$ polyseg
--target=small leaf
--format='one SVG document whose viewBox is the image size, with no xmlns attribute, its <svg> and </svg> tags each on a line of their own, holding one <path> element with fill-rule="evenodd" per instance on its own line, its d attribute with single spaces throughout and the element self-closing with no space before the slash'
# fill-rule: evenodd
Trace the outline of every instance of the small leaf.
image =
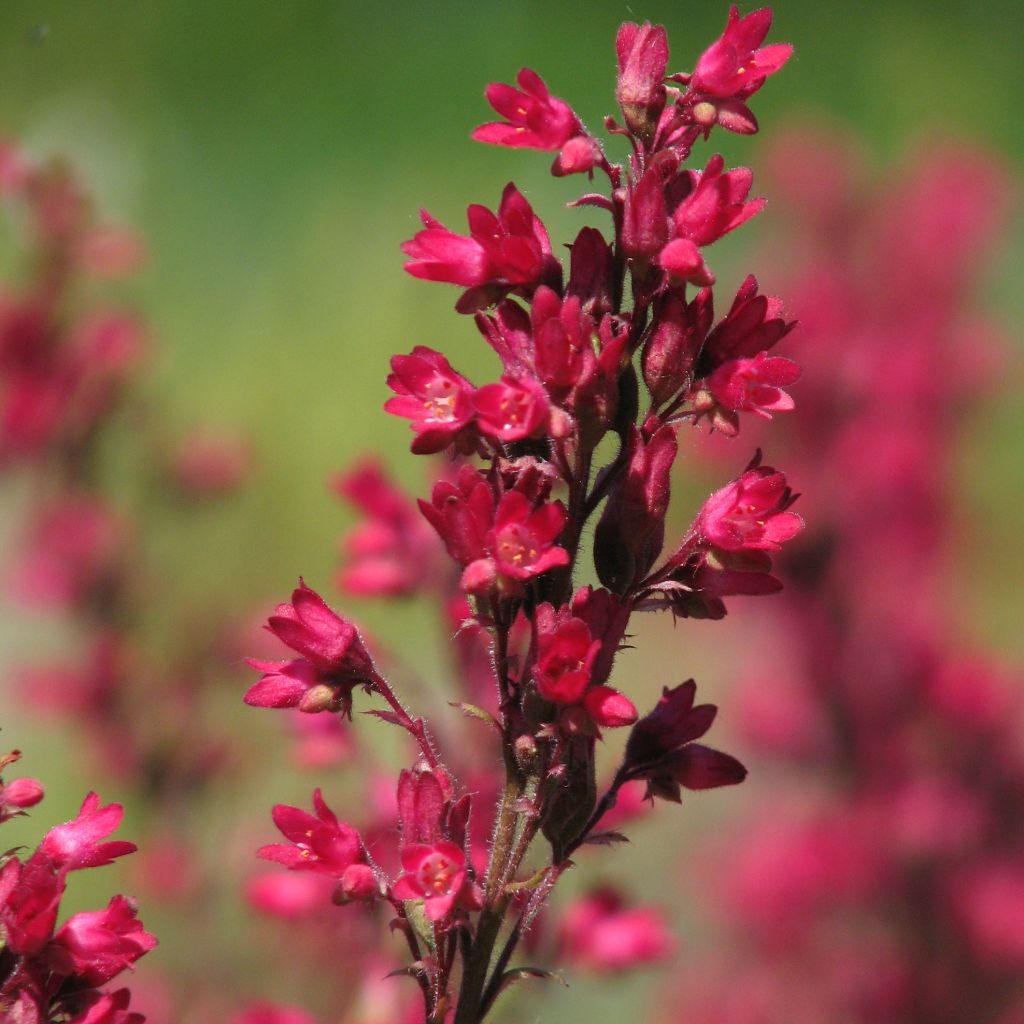
<svg viewBox="0 0 1024 1024">
<path fill-rule="evenodd" d="M 607 831 L 592 834 L 584 840 L 584 844 L 603 846 L 608 846 L 623 843 L 629 843 L 630 841 L 626 835 L 616 831 Z"/>
<path fill-rule="evenodd" d="M 362 713 L 379 718 L 384 721 L 394 725 L 405 726 L 393 712 L 381 710 L 369 710 Z"/>
<path fill-rule="evenodd" d="M 553 979 L 558 980 L 565 988 L 569 987 L 561 973 L 534 967 L 518 967 L 506 971 L 502 976 L 498 991 L 503 992 L 512 985 L 519 981 L 527 979 L 539 979 L 544 980 Z"/>
<path fill-rule="evenodd" d="M 476 719 L 496 730 L 499 734 L 503 734 L 501 726 L 491 713 L 476 705 L 465 702 L 451 701 L 448 705 L 459 710 L 465 715 Z"/>
</svg>

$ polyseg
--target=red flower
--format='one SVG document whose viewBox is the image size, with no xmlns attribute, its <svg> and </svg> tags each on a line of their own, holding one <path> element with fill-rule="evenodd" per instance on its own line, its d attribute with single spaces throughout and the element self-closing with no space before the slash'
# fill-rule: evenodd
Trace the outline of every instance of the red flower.
<svg viewBox="0 0 1024 1024">
<path fill-rule="evenodd" d="M 123 817 L 124 810 L 122 805 L 114 803 L 100 808 L 98 795 L 91 791 L 83 801 L 78 816 L 73 820 L 51 828 L 43 838 L 39 849 L 59 871 L 67 871 L 110 864 L 115 858 L 134 852 L 137 848 L 135 844 L 127 841 L 98 842 L 111 834 L 119 825 Z"/>
<path fill-rule="evenodd" d="M 506 122 L 494 122 L 481 125 L 473 131 L 472 138 L 482 142 L 516 148 L 530 148 L 549 151 L 559 150 L 574 136 L 582 130 L 578 118 L 566 102 L 551 95 L 541 77 L 531 69 L 523 68 L 517 75 L 518 90 L 509 85 L 501 83 L 490 83 L 486 90 L 487 101 Z"/>
<path fill-rule="evenodd" d="M 775 551 L 803 529 L 803 517 L 787 510 L 796 498 L 786 484 L 786 475 L 769 467 L 754 465 L 740 477 L 714 493 L 707 499 L 697 519 L 697 528 L 706 542 L 716 548 L 730 552 L 755 551 Z"/>
<path fill-rule="evenodd" d="M 589 627 L 582 619 L 555 612 L 550 605 L 540 605 L 536 613 L 538 643 L 536 663 L 533 669 L 533 679 L 541 696 L 565 710 L 559 721 L 566 730 L 574 733 L 580 727 L 613 728 L 630 724 L 636 720 L 636 709 L 622 693 L 604 685 L 591 686 L 594 667 L 602 646 L 600 639 L 593 639 Z M 582 722 L 576 709 L 581 709 L 587 718 Z"/>
<path fill-rule="evenodd" d="M 724 33 L 700 57 L 690 81 L 691 90 L 709 97 L 746 99 L 760 89 L 767 77 L 781 69 L 793 52 L 793 47 L 788 44 L 776 44 L 759 48 L 772 25 L 772 9 L 762 8 L 740 18 L 737 6 L 731 5 Z"/>
<path fill-rule="evenodd" d="M 478 415 L 478 424 L 482 433 L 504 443 L 518 441 L 537 435 L 547 424 L 550 405 L 546 394 L 541 385 L 528 377 L 516 378 L 505 376 L 500 383 L 485 386 L 476 393 L 474 400 Z"/>
<path fill-rule="evenodd" d="M 401 860 L 404 873 L 392 886 L 392 896 L 400 900 L 425 899 L 424 909 L 430 921 L 438 921 L 449 915 L 453 909 L 478 910 L 482 904 L 481 893 L 467 876 L 466 859 L 463 849 L 451 842 L 442 840 L 434 844 L 411 844 L 402 849 Z"/>
<path fill-rule="evenodd" d="M 84 1011 L 71 1019 L 70 1024 L 143 1024 L 145 1018 L 143 1014 L 128 1011 L 130 992 L 125 988 L 111 993 L 104 993 Z"/>
<path fill-rule="evenodd" d="M 547 502 L 535 508 L 520 491 L 509 491 L 503 495 L 495 511 L 494 526 L 489 536 L 489 547 L 499 575 L 511 580 L 523 581 L 569 563 L 569 553 L 553 543 L 561 532 L 566 520 L 566 512 L 561 502 Z"/>
<path fill-rule="evenodd" d="M 601 888 L 578 899 L 567 908 L 559 925 L 559 941 L 564 954 L 571 962 L 596 973 L 619 972 L 661 961 L 670 955 L 675 944 L 672 934 L 659 911 L 652 907 L 628 908 L 619 893 L 607 888 Z"/>
<path fill-rule="evenodd" d="M 0 779 L 0 823 L 22 813 L 24 809 L 35 805 L 43 799 L 44 791 L 42 784 L 37 780 L 30 778 L 16 778 L 5 784 Z"/>
<path fill-rule="evenodd" d="M 464 286 L 469 289 L 456 305 L 460 312 L 473 312 L 496 301 L 511 288 L 532 288 L 549 278 L 560 279 L 560 269 L 551 252 L 550 240 L 543 225 L 523 195 L 511 183 L 504 189 L 497 215 L 481 205 L 471 205 L 466 212 L 470 233 L 468 237 L 453 233 L 424 211 L 420 213 L 425 227 L 411 240 L 403 244 L 402 250 L 409 258 L 404 269 L 414 277 Z"/>
<path fill-rule="evenodd" d="M 768 356 L 765 351 L 752 358 L 731 360 L 718 367 L 706 381 L 707 389 L 720 405 L 730 411 L 748 411 L 769 420 L 772 412 L 787 411 L 794 409 L 793 399 L 781 387 L 795 383 L 802 373 L 798 364 L 788 359 Z"/>
<path fill-rule="evenodd" d="M 616 96 L 630 131 L 647 140 L 652 134 L 667 99 L 664 81 L 669 52 L 666 32 L 662 26 L 653 26 L 647 21 L 641 25 L 626 22 L 620 27 L 616 39 L 616 47 L 619 69 Z"/>
<path fill-rule="evenodd" d="M 323 800 L 319 787 L 312 793 L 315 816 L 298 808 L 285 805 L 275 805 L 272 812 L 273 821 L 290 843 L 265 845 L 258 850 L 257 857 L 282 864 L 290 870 L 315 872 L 342 879 L 352 865 L 365 863 L 360 838 L 356 830 L 347 824 L 339 821 Z"/>
<path fill-rule="evenodd" d="M 95 986 L 104 984 L 157 945 L 156 937 L 146 932 L 137 917 L 137 908 L 133 902 L 120 895 L 114 897 L 103 911 L 76 913 L 58 930 L 54 941 L 60 953 L 65 955 L 74 975 L 88 985 Z"/>
<path fill-rule="evenodd" d="M 777 298 L 758 294 L 758 281 L 753 275 L 749 275 L 738 290 L 728 314 L 708 335 L 700 354 L 698 376 L 706 376 L 728 360 L 754 357 L 761 352 L 769 350 L 796 326 L 796 321 L 786 321 L 783 316 L 782 301 Z"/>
<path fill-rule="evenodd" d="M 249 659 L 248 664 L 266 673 L 245 695 L 245 702 L 251 706 L 275 708 L 298 707 L 304 711 L 350 710 L 352 689 L 358 684 L 369 686 L 374 674 L 371 660 L 354 625 L 334 613 L 318 594 L 300 580 L 300 586 L 293 592 L 291 604 L 280 604 L 269 620 L 266 628 L 303 657 L 288 662 L 272 663 Z"/>
<path fill-rule="evenodd" d="M 454 370 L 443 355 L 425 346 L 416 346 L 410 355 L 392 357 L 391 364 L 393 371 L 386 382 L 396 395 L 385 403 L 385 410 L 392 414 L 410 419 L 412 429 L 417 433 L 410 449 L 417 454 L 430 454 L 442 451 L 453 443 L 467 453 L 477 446 L 470 428 L 475 414 L 473 399 L 475 390 L 472 384 Z"/>
<path fill-rule="evenodd" d="M 63 876 L 46 858 L 37 854 L 24 864 L 12 857 L 0 870 L 0 932 L 7 947 L 15 954 L 29 955 L 39 952 L 51 937 L 64 888 Z"/>
</svg>

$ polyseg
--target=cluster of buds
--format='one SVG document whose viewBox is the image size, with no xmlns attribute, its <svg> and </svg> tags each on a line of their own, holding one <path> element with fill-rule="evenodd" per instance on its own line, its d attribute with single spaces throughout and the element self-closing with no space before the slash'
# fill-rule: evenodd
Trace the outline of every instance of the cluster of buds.
<svg viewBox="0 0 1024 1024">
<path fill-rule="evenodd" d="M 102 989 L 158 944 L 154 936 L 144 930 L 133 901 L 122 895 L 114 896 L 104 910 L 73 913 L 57 928 L 57 921 L 70 872 L 102 866 L 136 850 L 135 844 L 121 840 L 104 841 L 119 826 L 124 810 L 118 803 L 101 806 L 97 794 L 89 793 L 75 819 L 50 829 L 30 856 L 23 860 L 12 850 L 0 856 L 0 1017 L 13 1024 L 142 1024 L 144 1016 L 129 1010 L 129 989 Z M 43 786 L 32 778 L 17 778 L 6 782 L 0 777 L 0 824 L 43 800 Z M 0 773 L 21 756 L 16 751 L 0 757 Z"/>
<path fill-rule="evenodd" d="M 1024 1019 L 1024 766 L 1020 676 L 971 649 L 949 596 L 952 546 L 960 542 L 954 510 L 963 472 L 955 456 L 962 415 L 991 392 L 1000 355 L 999 330 L 969 298 L 1007 213 L 1008 188 L 1003 171 L 976 151 L 933 147 L 881 181 L 866 177 L 843 137 L 793 132 L 770 156 L 784 200 L 789 284 L 802 324 L 809 383 L 782 436 L 811 491 L 813 528 L 785 552 L 787 592 L 775 606 L 780 659 L 773 667 L 754 666 L 740 696 L 738 721 L 749 742 L 792 772 L 794 793 L 786 793 L 783 770 L 774 772 L 771 812 L 747 821 L 722 863 L 734 934 L 728 965 L 695 964 L 684 1012 L 670 1011 L 664 1019 L 695 1024 L 777 1024 L 797 1022 L 1007 1024 Z M 816 795 L 808 799 L 804 779 L 816 778 Z"/>
<path fill-rule="evenodd" d="M 357 594 L 440 596 L 458 625 L 457 656 L 478 698 L 459 705 L 500 747 L 489 756 L 505 778 L 482 786 L 456 750 L 446 759 L 423 719 L 410 714 L 372 658 L 357 629 L 303 582 L 267 627 L 296 657 L 280 663 L 252 662 L 264 675 L 245 695 L 249 705 L 349 717 L 359 688 L 388 705 L 368 712 L 407 732 L 416 745 L 416 762 L 398 778 L 398 848 L 336 818 L 317 791 L 313 813 L 279 805 L 273 815 L 288 843 L 264 847 L 260 854 L 296 872 L 329 876 L 337 903 L 388 904 L 413 960 L 404 971 L 418 982 L 427 1021 L 478 1024 L 512 983 L 538 969 L 509 967 L 513 956 L 580 847 L 621 838 L 609 829 L 620 794 L 642 781 L 648 796 L 678 801 L 682 791 L 739 783 L 747 773 L 734 757 L 695 743 L 711 726 L 715 708 L 694 703 L 693 681 L 674 687 L 646 717 L 609 681 L 634 610 L 668 608 L 677 616 L 722 618 L 728 597 L 777 591 L 770 560 L 803 527 L 784 475 L 754 459 L 741 475 L 709 498 L 679 542 L 666 546 L 666 520 L 679 430 L 689 423 L 736 436 L 746 412 L 763 419 L 793 406 L 783 389 L 800 375 L 795 363 L 768 353 L 790 330 L 778 299 L 762 295 L 754 278 L 745 280 L 725 316 L 716 324 L 707 247 L 760 212 L 764 200 L 750 200 L 751 173 L 712 156 L 700 170 L 685 167 L 695 145 L 717 126 L 747 134 L 757 129 L 747 101 L 788 58 L 789 46 L 761 46 L 772 18 L 766 9 L 742 18 L 732 9 L 725 31 L 689 73 L 669 74 L 667 37 L 661 26 L 626 24 L 618 31 L 618 99 L 623 119 L 605 124 L 631 148 L 625 164 L 614 164 L 571 107 L 528 68 L 510 85 L 491 85 L 486 95 L 502 120 L 479 127 L 473 137 L 486 143 L 554 152 L 554 175 L 602 174 L 608 192 L 588 192 L 570 205 L 595 208 L 611 217 L 611 235 L 586 226 L 569 246 L 568 274 L 557 258 L 544 224 L 515 184 L 505 187 L 498 209 L 468 207 L 468 235 L 457 234 L 423 211 L 423 229 L 403 246 L 410 275 L 463 288 L 455 309 L 470 316 L 503 365 L 499 381 L 476 387 L 439 352 L 422 344 L 393 358 L 387 411 L 411 421 L 414 454 L 447 454 L 453 462 L 414 515 L 376 469 L 367 465 L 340 485 L 370 519 L 351 539 L 344 583 Z M 598 786 L 594 750 L 603 730 L 631 728 L 623 761 L 611 781 Z M 667 946 L 648 917 L 634 918 L 616 934 L 640 933 L 626 962 L 656 958 Z M 600 587 L 574 585 L 587 525 L 595 522 L 593 561 Z M 445 571 L 425 520 L 456 568 Z M 496 791 L 497 811 L 489 822 L 482 797 Z"/>
</svg>

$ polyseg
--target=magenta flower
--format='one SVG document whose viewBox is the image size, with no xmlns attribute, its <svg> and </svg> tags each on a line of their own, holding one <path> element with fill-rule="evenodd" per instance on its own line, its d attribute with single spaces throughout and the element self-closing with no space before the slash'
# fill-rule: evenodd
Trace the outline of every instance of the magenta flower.
<svg viewBox="0 0 1024 1024">
<path fill-rule="evenodd" d="M 620 894 L 609 888 L 600 888 L 586 894 L 568 906 L 559 924 L 559 946 L 568 960 L 582 969 L 601 974 L 616 973 L 663 961 L 670 955 L 675 945 L 674 938 L 661 913 L 654 907 L 627 907 Z"/>
<path fill-rule="evenodd" d="M 360 838 L 356 830 L 345 823 L 339 821 L 323 800 L 321 792 L 318 787 L 313 794 L 315 816 L 298 808 L 286 805 L 275 805 L 272 812 L 274 823 L 290 843 L 265 845 L 258 850 L 257 856 L 283 865 L 290 870 L 315 872 L 341 879 L 352 865 L 365 862 Z"/>
<path fill-rule="evenodd" d="M 486 99 L 505 121 L 481 125 L 472 132 L 472 138 L 476 141 L 515 148 L 529 148 L 547 151 L 558 151 L 574 136 L 582 131 L 578 118 L 566 102 L 551 95 L 541 77 L 530 68 L 522 68 L 517 76 L 518 90 L 509 85 L 501 83 L 490 83 L 486 90 Z"/>
<path fill-rule="evenodd" d="M 748 168 L 737 168 L 724 172 L 724 159 L 717 154 L 709 160 L 704 173 L 691 172 L 696 179 L 692 192 L 675 208 L 673 218 L 676 238 L 689 240 L 701 247 L 711 244 L 738 227 L 761 211 L 766 203 L 764 199 L 746 200 L 752 185 L 752 174 Z"/>
<path fill-rule="evenodd" d="M 665 76 L 669 54 L 667 36 L 664 28 L 645 22 L 641 24 L 625 23 L 620 27 L 616 39 L 616 48 L 619 69 L 616 96 L 627 124 L 640 138 L 650 139 L 666 101 Z"/>
<path fill-rule="evenodd" d="M 273 708 L 298 707 L 304 711 L 350 710 L 352 689 L 357 685 L 369 686 L 374 676 L 372 662 L 354 625 L 334 613 L 317 593 L 300 581 L 300 586 L 293 592 L 291 604 L 280 604 L 265 628 L 302 656 L 289 662 L 276 663 L 247 660 L 251 666 L 264 672 L 262 678 L 247 691 L 244 699 L 250 706 Z"/>
<path fill-rule="evenodd" d="M 471 466 L 462 466 L 456 481 L 441 480 L 434 486 L 430 503 L 419 499 L 418 505 L 422 514 L 438 533 L 451 557 L 463 567 L 487 555 L 488 549 L 488 537 L 494 521 L 494 500 L 490 485 L 485 477 Z"/>
<path fill-rule="evenodd" d="M 103 994 L 84 1011 L 70 1020 L 69 1024 L 143 1024 L 145 1018 L 143 1014 L 129 1011 L 130 991 L 126 988 Z"/>
<path fill-rule="evenodd" d="M 772 9 L 763 8 L 741 17 L 736 5 L 731 5 L 726 26 L 721 37 L 701 55 L 690 80 L 690 87 L 693 92 L 721 99 L 729 98 L 746 99 L 759 90 L 767 78 L 782 68 L 793 52 L 791 44 L 773 44 L 766 47 L 760 46 L 769 31 L 772 20 Z"/>
<path fill-rule="evenodd" d="M 537 609 L 537 656 L 533 671 L 533 680 L 541 697 L 561 708 L 559 723 L 564 730 L 573 734 L 581 729 L 600 735 L 599 728 L 613 728 L 630 724 L 636 720 L 636 710 L 631 701 L 618 691 L 604 685 L 591 686 L 595 665 L 602 648 L 601 640 L 593 638 L 589 627 L 582 619 L 567 615 L 565 609 L 557 613 L 546 603 Z"/>
<path fill-rule="evenodd" d="M 719 366 L 730 360 L 755 357 L 758 353 L 769 350 L 796 326 L 796 322 L 784 320 L 782 301 L 778 298 L 758 294 L 758 281 L 750 274 L 741 285 L 725 318 L 709 332 L 700 354 L 697 376 L 706 376 Z"/>
<path fill-rule="evenodd" d="M 547 424 L 550 404 L 542 386 L 528 377 L 516 379 L 505 375 L 500 383 L 487 385 L 481 388 L 474 397 L 480 431 L 489 437 L 504 443 L 522 440 L 539 434 Z"/>
<path fill-rule="evenodd" d="M 769 467 L 755 465 L 747 470 L 742 476 L 714 493 L 707 499 L 697 519 L 697 529 L 706 542 L 723 551 L 776 551 L 803 529 L 803 518 L 787 510 L 796 498 L 787 485 L 785 475 Z"/>
<path fill-rule="evenodd" d="M 403 873 L 391 888 L 392 897 L 401 900 L 423 899 L 425 912 L 430 920 L 436 922 L 448 916 L 453 909 L 476 910 L 481 908 L 482 894 L 468 877 L 466 857 L 462 849 L 452 842 L 442 840 L 434 844 L 412 844 L 405 847 L 401 854 Z"/>
<path fill-rule="evenodd" d="M 396 394 L 385 403 L 386 412 L 412 420 L 410 425 L 416 434 L 410 449 L 417 454 L 432 454 L 443 450 L 453 444 L 466 454 L 476 448 L 476 439 L 471 428 L 475 413 L 473 398 L 475 390 L 472 384 L 453 369 L 443 355 L 425 346 L 417 346 L 410 355 L 392 357 L 391 364 L 393 370 L 386 383 Z"/>
<path fill-rule="evenodd" d="M 392 483 L 377 460 L 368 459 L 352 470 L 335 478 L 335 490 L 359 509 L 366 518 L 344 538 L 343 546 L 349 560 L 339 576 L 339 586 L 350 593 L 362 596 L 408 596 L 430 584 L 443 571 L 439 563 L 442 559 L 437 536 L 419 514 L 415 503 Z M 305 723 L 323 721 L 303 716 Z"/>
<path fill-rule="evenodd" d="M 66 872 L 79 869 L 107 865 L 118 857 L 134 852 L 137 848 L 135 844 L 127 841 L 98 842 L 114 832 L 122 820 L 124 811 L 123 806 L 115 803 L 100 808 L 98 795 L 91 791 L 83 801 L 78 816 L 73 820 L 51 828 L 44 837 L 40 845 L 40 850 L 59 871 Z"/>
<path fill-rule="evenodd" d="M 566 512 L 561 502 L 547 502 L 535 508 L 520 491 L 509 491 L 503 495 L 495 511 L 494 526 L 489 538 L 489 546 L 499 574 L 509 580 L 522 581 L 535 577 L 554 568 L 567 565 L 569 560 L 568 552 L 554 544 L 566 521 Z"/>
<path fill-rule="evenodd" d="M 58 871 L 46 858 L 37 854 L 23 864 L 13 857 L 0 870 L 0 931 L 7 947 L 14 953 L 20 955 L 31 955 L 39 952 L 51 938 L 64 888 L 63 873 Z"/>
<path fill-rule="evenodd" d="M 0 823 L 12 817 L 22 814 L 26 808 L 31 807 L 39 803 L 44 798 L 44 790 L 42 784 L 37 780 L 30 778 L 16 778 L 5 784 L 0 778 Z"/>
<path fill-rule="evenodd" d="M 765 351 L 752 358 L 731 360 L 718 367 L 706 381 L 707 390 L 722 407 L 735 412 L 748 411 L 769 420 L 772 412 L 791 411 L 794 407 L 793 399 L 782 388 L 796 382 L 802 373 L 799 365 L 788 359 L 768 356 Z"/>
<path fill-rule="evenodd" d="M 145 931 L 137 916 L 137 908 L 133 902 L 121 895 L 113 897 L 105 910 L 74 914 L 57 932 L 54 941 L 59 953 L 66 958 L 75 976 L 91 986 L 103 985 L 157 945 L 156 937 Z"/>
<path fill-rule="evenodd" d="M 497 301 L 512 288 L 530 289 L 550 278 L 558 282 L 561 271 L 552 254 L 548 234 L 524 196 L 510 182 L 504 190 L 497 214 L 480 205 L 471 205 L 466 212 L 470 233 L 468 237 L 454 234 L 426 212 L 420 211 L 425 228 L 401 247 L 409 259 L 404 268 L 413 276 L 427 280 L 451 283 L 468 288 L 457 305 L 460 312 L 473 312 Z"/>
</svg>

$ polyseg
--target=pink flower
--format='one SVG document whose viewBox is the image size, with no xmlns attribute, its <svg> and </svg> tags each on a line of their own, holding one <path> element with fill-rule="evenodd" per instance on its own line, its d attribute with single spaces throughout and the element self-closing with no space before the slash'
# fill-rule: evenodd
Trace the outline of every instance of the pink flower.
<svg viewBox="0 0 1024 1024">
<path fill-rule="evenodd" d="M 156 937 L 145 931 L 137 916 L 137 908 L 133 902 L 120 895 L 114 897 L 104 910 L 74 914 L 57 932 L 54 941 L 71 966 L 71 973 L 89 985 L 96 986 L 104 984 L 157 945 Z"/>
<path fill-rule="evenodd" d="M 274 708 L 299 707 L 305 711 L 337 710 L 348 711 L 351 707 L 351 692 L 356 685 L 370 686 L 374 674 L 371 660 L 354 625 L 334 613 L 318 594 L 300 580 L 300 586 L 293 592 L 291 604 L 280 604 L 265 627 L 287 646 L 302 656 L 289 662 L 276 663 L 248 660 L 249 665 L 266 673 L 245 695 L 245 702 L 251 706 Z"/>
<path fill-rule="evenodd" d="M 392 357 L 391 364 L 393 371 L 387 380 L 388 386 L 397 394 L 385 403 L 385 409 L 391 414 L 408 418 L 416 435 L 410 447 L 415 454 L 430 454 L 442 451 L 453 443 L 466 454 L 476 448 L 476 441 L 471 428 L 475 413 L 473 398 L 476 391 L 470 382 L 453 370 L 445 357 L 425 346 L 417 346 L 410 355 Z"/>
<path fill-rule="evenodd" d="M 619 70 L 616 95 L 629 129 L 643 139 L 649 140 L 657 124 L 666 99 L 664 80 L 669 53 L 666 31 L 661 25 L 653 26 L 647 21 L 641 25 L 626 22 L 620 28 L 615 39 Z"/>
<path fill-rule="evenodd" d="M 71 1019 L 70 1024 L 144 1024 L 145 1018 L 141 1013 L 129 1012 L 130 991 L 126 988 L 111 993 L 103 994 L 84 1011 Z"/>
<path fill-rule="evenodd" d="M 461 236 L 453 233 L 424 211 L 420 214 L 425 226 L 413 239 L 403 244 L 402 250 L 410 258 L 404 267 L 412 276 L 427 280 L 452 283 L 468 288 L 457 305 L 459 312 L 473 312 L 496 301 L 512 288 L 530 289 L 550 278 L 558 282 L 561 271 L 553 257 L 547 232 L 523 195 L 510 183 L 504 190 L 497 214 L 480 205 L 471 205 L 467 212 L 470 236 Z"/>
<path fill-rule="evenodd" d="M 0 779 L 0 823 L 10 818 L 23 813 L 26 808 L 34 806 L 44 798 L 44 790 L 42 785 L 39 781 L 32 778 L 18 778 L 5 783 Z"/>
<path fill-rule="evenodd" d="M 569 563 L 569 555 L 564 549 L 553 544 L 566 522 L 566 512 L 561 502 L 547 502 L 535 508 L 520 491 L 508 491 L 502 497 L 495 512 L 493 529 L 489 535 L 489 548 L 499 574 L 509 580 L 524 581 Z"/>
<path fill-rule="evenodd" d="M 726 27 L 721 37 L 704 52 L 699 59 L 690 82 L 691 90 L 709 97 L 746 99 L 760 89 L 767 77 L 781 69 L 793 52 L 793 47 L 788 44 L 776 44 L 759 48 L 769 30 L 772 20 L 772 9 L 765 7 L 740 18 L 737 5 L 731 5 Z"/>
<path fill-rule="evenodd" d="M 746 167 L 724 171 L 724 160 L 719 154 L 710 159 L 704 172 L 698 175 L 694 172 L 696 181 L 692 191 L 675 209 L 673 217 L 676 238 L 686 239 L 701 247 L 711 244 L 738 227 L 761 211 L 766 203 L 764 199 L 746 200 L 752 184 L 752 173 Z"/>
<path fill-rule="evenodd" d="M 567 102 L 551 95 L 541 77 L 529 68 L 523 68 L 517 75 L 518 90 L 509 85 L 498 83 L 490 83 L 486 90 L 487 101 L 506 122 L 494 122 L 482 125 L 473 131 L 472 136 L 476 141 L 516 148 L 530 148 L 549 151 L 560 150 L 570 139 L 581 131 L 579 120 Z"/>
<path fill-rule="evenodd" d="M 20 955 L 31 955 L 40 951 L 50 938 L 55 924 L 61 898 L 64 891 L 63 873 L 38 852 L 23 865 L 15 858 L 10 858 L 0 871 L 0 931 L 7 947 L 14 953 Z"/>
<path fill-rule="evenodd" d="M 307 1012 L 295 1007 L 278 1005 L 267 1002 L 257 1002 L 232 1017 L 230 1024 L 317 1024 L 316 1018 Z"/>
<path fill-rule="evenodd" d="M 467 876 L 465 853 L 460 847 L 449 841 L 442 840 L 434 844 L 413 844 L 405 846 L 401 854 L 403 873 L 392 886 L 391 892 L 393 897 L 400 900 L 425 899 L 424 910 L 431 921 L 438 921 L 448 916 L 453 909 L 476 910 L 481 908 L 481 893 Z"/>
<path fill-rule="evenodd" d="M 559 940 L 561 949 L 568 960 L 582 968 L 597 973 L 620 972 L 659 962 L 669 957 L 675 944 L 673 936 L 660 912 L 655 907 L 627 908 L 621 896 L 610 888 L 601 888 L 586 894 L 569 905 L 559 924 Z"/>
<path fill-rule="evenodd" d="M 802 373 L 799 365 L 788 359 L 768 356 L 765 351 L 750 359 L 737 359 L 728 361 L 719 366 L 706 381 L 707 388 L 716 401 L 730 411 L 748 411 L 769 420 L 772 412 L 789 411 L 794 408 L 793 399 L 781 388 L 796 382 Z"/>
<path fill-rule="evenodd" d="M 279 863 L 291 870 L 316 872 L 341 879 L 353 865 L 364 863 L 362 843 L 357 831 L 347 824 L 339 821 L 323 800 L 318 787 L 313 794 L 315 816 L 298 808 L 285 805 L 275 805 L 272 812 L 273 821 L 290 843 L 265 845 L 258 850 L 257 857 Z"/>
<path fill-rule="evenodd" d="M 516 378 L 505 376 L 500 383 L 483 386 L 476 394 L 474 400 L 478 416 L 478 424 L 482 433 L 503 443 L 521 440 L 540 434 L 547 425 L 550 405 L 546 394 L 542 386 L 528 377 Z"/>
<path fill-rule="evenodd" d="M 560 707 L 560 725 L 570 733 L 582 729 L 599 732 L 600 728 L 613 728 L 630 724 L 636 720 L 636 710 L 631 701 L 618 691 L 604 685 L 591 686 L 594 667 L 602 646 L 601 640 L 593 639 L 590 629 L 582 619 L 566 614 L 566 609 L 555 612 L 551 605 L 545 604 L 538 607 L 536 614 L 537 632 L 537 656 L 533 671 L 533 680 L 542 698 Z M 580 711 L 585 716 L 581 722 Z"/>
<path fill-rule="evenodd" d="M 451 557 L 463 567 L 487 555 L 488 537 L 494 520 L 494 502 L 492 490 L 486 478 L 471 466 L 462 466 L 455 482 L 444 480 L 438 482 L 433 489 L 430 503 L 420 500 L 418 504 L 422 514 L 437 532 Z"/>
<path fill-rule="evenodd" d="M 115 803 L 100 808 L 98 795 L 91 791 L 83 801 L 78 816 L 73 820 L 49 829 L 40 845 L 40 850 L 58 870 L 65 872 L 73 870 L 111 864 L 115 858 L 134 852 L 137 848 L 135 844 L 127 841 L 98 842 L 114 832 L 122 820 L 124 811 L 123 806 Z"/>
<path fill-rule="evenodd" d="M 803 519 L 797 514 L 787 510 L 796 498 L 786 484 L 786 475 L 769 467 L 753 465 L 739 478 L 712 494 L 705 503 L 695 525 L 708 544 L 724 551 L 778 551 L 783 543 L 791 539 L 803 529 Z"/>
<path fill-rule="evenodd" d="M 349 560 L 339 577 L 340 586 L 351 593 L 363 596 L 408 596 L 430 583 L 442 571 L 438 565 L 441 553 L 437 537 L 418 513 L 415 503 L 396 487 L 375 459 L 366 459 L 352 470 L 337 477 L 334 485 L 337 492 L 358 508 L 367 518 L 344 538 L 344 547 Z"/>
<path fill-rule="evenodd" d="M 758 281 L 753 275 L 748 275 L 738 290 L 728 314 L 707 336 L 701 351 L 696 375 L 705 377 L 727 361 L 753 357 L 772 348 L 796 326 L 796 321 L 786 321 L 783 315 L 782 301 L 777 298 L 758 294 Z"/>
</svg>

